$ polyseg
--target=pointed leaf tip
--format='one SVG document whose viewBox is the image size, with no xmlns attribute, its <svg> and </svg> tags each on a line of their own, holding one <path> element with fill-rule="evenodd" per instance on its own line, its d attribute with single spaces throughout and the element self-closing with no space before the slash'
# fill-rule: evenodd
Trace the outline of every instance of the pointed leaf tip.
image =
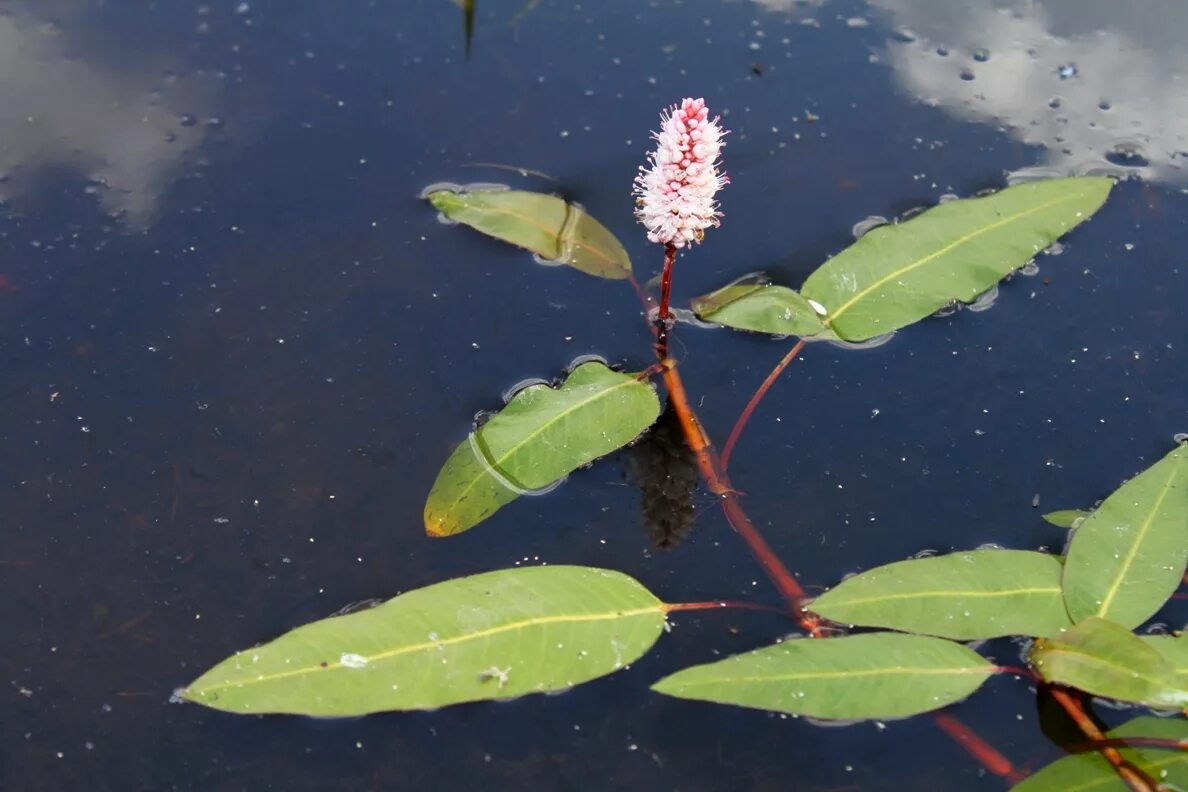
<svg viewBox="0 0 1188 792">
<path fill-rule="evenodd" d="M 405 593 L 371 609 L 309 623 L 265 644 L 238 653 L 217 664 L 179 694 L 181 699 L 238 714 L 286 713 L 327 717 L 349 717 L 384 711 L 428 709 L 469 701 L 506 699 L 533 693 L 560 691 L 624 668 L 646 652 L 662 634 L 665 620 L 663 604 L 634 579 L 614 571 L 586 567 L 552 566 L 503 570 L 456 579 Z"/>
<path fill-rule="evenodd" d="M 958 200 L 941 204 L 904 223 L 877 227 L 822 265 L 807 278 L 800 293 L 827 308 L 826 325 L 844 340 L 861 341 L 907 326 L 936 312 L 951 301 L 970 302 L 1097 211 L 1105 201 L 1114 181 L 1099 177 L 1077 177 L 1026 183 L 1009 187 L 987 197 Z"/>
</svg>

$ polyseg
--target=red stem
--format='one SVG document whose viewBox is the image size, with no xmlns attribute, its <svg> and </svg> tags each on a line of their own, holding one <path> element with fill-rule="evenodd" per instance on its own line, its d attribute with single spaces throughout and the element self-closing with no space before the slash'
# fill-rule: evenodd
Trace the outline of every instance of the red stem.
<svg viewBox="0 0 1188 792">
<path fill-rule="evenodd" d="M 1064 748 L 1071 753 L 1077 753 L 1093 751 L 1097 751 L 1107 747 L 1152 747 L 1171 750 L 1188 751 L 1188 742 L 1176 739 L 1141 737 L 1128 737 L 1124 738 L 1106 738 L 1102 740 L 1096 740 Z"/>
<path fill-rule="evenodd" d="M 668 358 L 668 339 L 671 313 L 669 308 L 672 277 L 672 272 L 678 250 L 673 245 L 666 245 L 664 263 L 661 280 L 661 292 L 659 309 L 655 324 L 658 329 L 657 334 L 657 357 L 662 360 Z"/>
<path fill-rule="evenodd" d="M 677 255 L 677 248 L 671 245 L 666 245 L 663 272 L 662 270 L 660 304 L 658 317 L 659 321 L 666 321 L 671 317 L 669 308 L 673 266 Z"/>
<path fill-rule="evenodd" d="M 675 361 L 665 357 L 662 363 L 670 404 L 678 416 L 689 447 L 693 450 L 701 474 L 711 491 L 719 496 L 721 507 L 730 525 L 743 539 L 781 595 L 793 610 L 800 625 L 814 636 L 820 635 L 823 627 L 818 617 L 801 607 L 807 596 L 792 574 L 773 551 L 746 515 L 708 437 L 702 428 L 689 403 L 682 381 L 677 373 Z"/>
<path fill-rule="evenodd" d="M 988 771 L 1006 780 L 1013 785 L 1020 782 L 1024 778 L 1024 774 L 1014 767 L 1010 760 L 963 723 L 951 714 L 942 712 L 934 715 L 934 720 L 938 726 L 972 756 Z"/>
<path fill-rule="evenodd" d="M 665 613 L 679 611 L 694 611 L 728 609 L 739 609 L 770 612 L 783 613 L 783 610 L 772 606 L 740 601 L 718 600 L 714 601 L 679 603 L 670 603 L 664 604 L 662 609 Z"/>
<path fill-rule="evenodd" d="M 1101 754 L 1130 789 L 1136 792 L 1157 792 L 1159 786 L 1150 776 L 1123 757 L 1115 747 L 1103 746 L 1098 750 Z M 1070 690 L 1059 686 L 1053 686 L 1047 689 L 1053 699 L 1059 704 L 1087 737 L 1095 742 L 1108 740 L 1085 710 L 1082 701 L 1074 696 Z"/>
<path fill-rule="evenodd" d="M 730 433 L 721 453 L 721 463 L 723 470 L 728 469 L 729 459 L 742 431 L 758 405 L 783 371 L 805 346 L 806 341 L 802 337 L 768 375 L 756 391 L 740 415 Z"/>
</svg>

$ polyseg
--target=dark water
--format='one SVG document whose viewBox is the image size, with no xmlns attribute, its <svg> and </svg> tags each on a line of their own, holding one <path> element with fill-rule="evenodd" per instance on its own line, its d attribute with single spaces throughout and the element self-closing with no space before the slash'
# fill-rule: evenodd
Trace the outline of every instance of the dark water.
<svg viewBox="0 0 1188 792">
<path fill-rule="evenodd" d="M 638 367 L 649 362 L 649 338 L 629 288 L 533 264 L 524 254 L 438 222 L 416 194 L 432 181 L 505 181 L 578 199 L 625 241 L 643 281 L 660 265 L 633 219 L 629 188 L 661 106 L 703 94 L 730 127 L 723 227 L 680 263 L 677 290 L 683 300 L 749 271 L 766 270 L 793 284 L 849 241 L 853 223 L 1002 183 L 1016 169 L 1130 174 L 1098 217 L 1040 263 L 1040 275 L 1006 282 L 993 309 L 926 321 L 872 352 L 813 345 L 762 405 L 732 465 L 752 517 L 807 586 L 828 586 L 849 572 L 931 549 L 1060 547 L 1064 533 L 1039 521 L 1045 509 L 1086 507 L 1165 452 L 1188 421 L 1185 150 L 1181 4 L 1153 2 L 1134 14 L 1108 2 L 956 3 L 933 0 L 593 3 L 478 0 L 471 59 L 464 59 L 463 10 L 446 0 L 383 2 L 0 2 L 0 437 L 4 443 L 0 539 L 1 786 L 5 789 L 524 789 L 1002 789 L 926 718 L 832 729 L 758 712 L 658 698 L 646 687 L 669 671 L 771 642 L 791 626 L 769 614 L 690 613 L 633 669 L 556 696 L 345 721 L 240 718 L 168 702 L 170 692 L 225 655 L 361 600 L 523 562 L 598 564 L 632 573 L 667 601 L 776 596 L 705 494 L 693 534 L 674 551 L 654 551 L 640 524 L 638 497 L 618 459 L 577 474 L 553 496 L 518 501 L 472 532 L 445 542 L 423 537 L 420 510 L 437 469 L 477 411 L 498 406 L 500 391 L 526 376 L 551 376 L 585 352 Z M 788 343 L 683 328 L 676 344 L 692 399 L 718 438 Z M 1059 755 L 1040 732 L 1028 684 L 1000 677 L 953 711 L 1023 767 Z M 478 165 L 496 162 L 551 174 L 552 182 Z M 1008 663 L 1020 650 L 1005 641 L 990 653 Z"/>
</svg>

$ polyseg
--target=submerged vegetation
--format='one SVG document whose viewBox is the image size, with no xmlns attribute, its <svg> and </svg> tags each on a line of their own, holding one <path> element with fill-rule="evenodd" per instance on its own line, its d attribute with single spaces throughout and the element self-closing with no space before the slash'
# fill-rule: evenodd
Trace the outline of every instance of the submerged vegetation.
<svg viewBox="0 0 1188 792">
<path fill-rule="evenodd" d="M 522 495 L 546 491 L 575 470 L 630 444 L 662 416 L 657 379 L 668 394 L 662 420 L 668 449 L 684 440 L 683 472 L 662 499 L 676 515 L 660 533 L 679 538 L 694 468 L 777 589 L 801 634 L 742 655 L 681 670 L 655 682 L 651 689 L 664 695 L 838 721 L 898 718 L 932 712 L 940 729 L 957 739 L 986 769 L 1027 790 L 1084 788 L 1123 783 L 1136 790 L 1187 785 L 1188 636 L 1135 634 L 1183 583 L 1188 556 L 1188 444 L 1178 443 L 1092 510 L 1054 512 L 1046 518 L 1073 531 L 1063 555 L 993 547 L 896 562 L 863 572 L 811 599 L 750 521 L 729 475 L 729 461 L 750 415 L 787 365 L 812 341 L 871 342 L 957 303 L 971 303 L 1099 210 L 1114 184 L 1108 178 L 1080 177 L 1022 183 L 984 197 L 950 201 L 905 222 L 875 228 L 813 272 L 799 288 L 753 279 L 738 281 L 693 301 L 692 313 L 703 323 L 798 339 L 742 412 L 724 444 L 716 446 L 698 419 L 667 344 L 679 324 L 668 304 L 674 267 L 718 220 L 714 193 L 726 182 L 719 170 L 722 131 L 700 100 L 687 100 L 666 114 L 648 167 L 637 180 L 638 216 L 665 254 L 658 298 L 638 283 L 626 247 L 582 208 L 549 194 L 440 185 L 424 196 L 446 218 L 597 278 L 624 281 L 638 293 L 656 340 L 649 360 L 624 373 L 595 358 L 576 364 L 562 382 L 528 384 L 457 446 L 444 463 L 424 507 L 425 531 L 442 538 L 472 529 Z M 639 582 L 617 571 L 577 565 L 496 570 L 407 592 L 374 608 L 316 622 L 223 660 L 179 692 L 180 698 L 229 712 L 351 716 L 559 691 L 628 667 L 662 638 L 669 617 L 682 611 L 763 606 L 744 602 L 664 603 Z M 944 709 L 1004 674 L 1029 678 L 1068 715 L 1084 737 L 1076 753 L 1028 776 Z M 1091 714 L 1094 698 L 1117 701 L 1176 717 L 1141 716 L 1105 732 Z M 1010 666 L 985 655 L 979 641 L 1015 635 L 1029 642 L 1024 666 Z M 661 464 L 681 451 L 639 456 L 634 464 Z"/>
</svg>

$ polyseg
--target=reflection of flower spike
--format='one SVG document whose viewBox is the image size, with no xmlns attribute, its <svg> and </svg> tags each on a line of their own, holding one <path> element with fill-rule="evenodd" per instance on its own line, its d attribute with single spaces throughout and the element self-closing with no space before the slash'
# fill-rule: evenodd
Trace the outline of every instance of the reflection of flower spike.
<svg viewBox="0 0 1188 792">
<path fill-rule="evenodd" d="M 649 156 L 650 167 L 642 168 L 635 180 L 636 216 L 647 229 L 649 240 L 679 248 L 702 240 L 705 228 L 719 225 L 718 205 L 713 196 L 729 179 L 718 171 L 723 134 L 718 117 L 710 121 L 704 99 L 685 98 L 682 103 L 661 114 L 662 127 L 654 136 L 657 147 Z"/>
</svg>

